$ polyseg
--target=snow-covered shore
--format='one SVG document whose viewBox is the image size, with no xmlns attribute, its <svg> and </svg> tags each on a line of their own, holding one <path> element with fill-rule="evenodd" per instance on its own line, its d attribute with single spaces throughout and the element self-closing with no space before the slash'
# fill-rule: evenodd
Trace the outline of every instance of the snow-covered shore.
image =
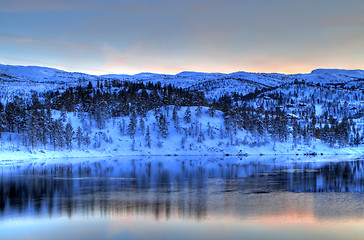
<svg viewBox="0 0 364 240">
<path fill-rule="evenodd" d="M 144 124 L 150 127 L 150 133 L 149 140 L 146 140 L 146 130 L 138 126 L 132 139 L 127 133 L 126 126 L 131 122 L 128 117 L 117 118 L 106 121 L 105 129 L 100 129 L 81 119 L 72 113 L 67 113 L 65 117 L 75 130 L 78 126 L 86 125 L 89 130 L 90 143 L 88 147 L 83 146 L 79 148 L 73 143 L 72 150 L 62 149 L 55 149 L 51 146 L 36 146 L 32 148 L 23 146 L 20 142 L 21 136 L 16 134 L 3 133 L 0 148 L 0 160 L 81 158 L 101 158 L 121 156 L 241 156 L 239 157 L 270 155 L 268 156 L 281 155 L 302 156 L 306 155 L 315 156 L 333 156 L 337 155 L 356 156 L 364 155 L 364 145 L 340 148 L 336 146 L 332 147 L 318 139 L 312 139 L 309 144 L 294 144 L 292 140 L 281 142 L 271 140 L 258 144 L 256 137 L 247 131 L 238 129 L 234 138 L 235 144 L 231 144 L 232 140 L 221 133 L 224 125 L 223 112 L 216 111 L 214 117 L 209 117 L 207 108 L 202 108 L 201 116 L 196 116 L 197 107 L 191 107 L 191 122 L 186 124 L 183 120 L 187 107 L 182 107 L 177 113 L 180 120 L 177 129 L 170 114 L 167 118 L 168 124 L 168 137 L 162 137 L 155 122 L 155 114 L 151 110 L 144 119 Z M 54 117 L 59 118 L 61 113 L 54 110 Z"/>
<path fill-rule="evenodd" d="M 250 147 L 231 147 L 224 149 L 216 149 L 208 151 L 206 148 L 203 152 L 201 149 L 184 151 L 174 151 L 170 148 L 152 149 L 140 149 L 137 151 L 128 151 L 124 149 L 85 150 L 87 151 L 73 150 L 54 151 L 41 149 L 30 151 L 15 151 L 5 150 L 0 152 L 0 161 L 32 160 L 55 159 L 83 158 L 84 159 L 118 157 L 155 157 L 162 156 L 201 157 L 206 156 L 215 157 L 236 156 L 241 158 L 252 157 L 259 159 L 264 156 L 268 157 L 281 156 L 299 157 L 306 156 L 318 157 L 322 156 L 327 157 L 339 157 L 352 158 L 364 155 L 364 147 L 342 148 L 331 148 L 322 144 L 319 145 L 314 148 L 306 146 L 299 147 L 293 150 L 288 144 L 283 144 L 277 143 L 276 145 L 277 151 L 272 150 L 272 144 L 260 147 L 248 148 Z"/>
</svg>

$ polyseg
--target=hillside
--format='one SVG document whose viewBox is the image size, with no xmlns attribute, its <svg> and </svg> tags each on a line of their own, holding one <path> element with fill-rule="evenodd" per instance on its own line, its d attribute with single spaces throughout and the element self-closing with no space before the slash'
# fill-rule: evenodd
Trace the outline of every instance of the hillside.
<svg viewBox="0 0 364 240">
<path fill-rule="evenodd" d="M 335 85 L 347 88 L 364 89 L 364 70 L 358 70 L 322 69 L 317 69 L 308 74 L 297 74 L 289 75 L 273 73 L 260 73 L 238 72 L 229 74 L 217 73 L 184 72 L 174 75 L 147 73 L 141 73 L 133 75 L 116 74 L 96 76 L 82 73 L 68 72 L 61 70 L 51 68 L 32 66 L 22 66 L 0 65 L 0 78 L 2 98 L 11 95 L 11 93 L 29 95 L 31 91 L 45 91 L 59 88 L 88 84 L 89 80 L 94 84 L 98 81 L 110 81 L 114 80 L 138 82 L 146 83 L 150 82 L 155 84 L 159 82 L 163 85 L 171 85 L 185 89 L 203 91 L 207 98 L 212 99 L 236 92 L 242 94 L 246 94 L 266 88 L 271 88 L 293 83 L 295 81 L 303 81 L 314 84 L 319 84 L 324 86 Z"/>
<path fill-rule="evenodd" d="M 0 114 L 1 151 L 0 159 L 39 158 L 66 156 L 164 155 L 211 155 L 294 154 L 361 154 L 363 150 L 364 128 L 364 101 L 363 88 L 364 70 L 317 69 L 308 74 L 289 75 L 270 73 L 256 73 L 238 72 L 229 74 L 215 73 L 184 72 L 174 75 L 143 73 L 132 75 L 111 75 L 95 76 L 79 73 L 72 73 L 50 68 L 0 65 L 0 91 L 1 95 Z"/>
</svg>

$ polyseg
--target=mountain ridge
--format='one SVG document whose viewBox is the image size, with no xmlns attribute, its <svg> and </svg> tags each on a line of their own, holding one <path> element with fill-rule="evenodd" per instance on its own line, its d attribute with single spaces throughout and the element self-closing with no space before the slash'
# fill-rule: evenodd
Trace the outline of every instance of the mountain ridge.
<svg viewBox="0 0 364 240">
<path fill-rule="evenodd" d="M 116 74 L 103 74 L 101 75 L 89 74 L 78 71 L 68 71 L 56 68 L 50 67 L 27 65 L 16 65 L 0 64 L 0 72 L 7 72 L 14 69 L 19 69 L 32 71 L 37 70 L 44 72 L 52 71 L 55 72 L 73 74 L 79 74 L 97 77 L 120 76 L 127 76 L 129 77 L 142 75 L 163 76 L 174 76 L 207 75 L 223 75 L 228 76 L 228 75 L 251 74 L 256 75 L 265 74 L 283 76 L 311 75 L 312 74 L 341 74 L 346 73 L 348 76 L 353 75 L 359 75 L 364 77 L 364 70 L 360 69 L 352 69 L 330 68 L 318 68 L 314 69 L 309 73 L 296 73 L 288 74 L 276 72 L 251 72 L 243 70 L 229 73 L 213 72 L 187 71 L 189 70 L 180 72 L 176 74 L 159 73 L 151 72 L 142 72 L 135 74 L 122 74 L 124 73 Z"/>
<path fill-rule="evenodd" d="M 278 73 L 258 73 L 241 71 L 230 73 L 209 73 L 203 72 L 185 71 L 175 74 L 161 74 L 144 72 L 132 75 L 122 74 L 93 75 L 77 72 L 69 72 L 54 68 L 34 66 L 8 65 L 0 64 L 0 82 L 4 82 L 0 92 L 5 92 L 10 96 L 14 89 L 17 89 L 17 94 L 22 94 L 26 95 L 33 91 L 49 90 L 59 88 L 64 85 L 71 86 L 85 85 L 91 82 L 95 84 L 100 81 L 116 80 L 149 83 L 147 82 L 156 83 L 160 82 L 163 85 L 172 85 L 180 88 L 204 92 L 208 99 L 216 99 L 226 94 L 240 93 L 244 95 L 265 89 L 281 87 L 285 84 L 291 84 L 295 82 L 304 82 L 317 85 L 337 86 L 354 89 L 364 89 L 364 70 L 329 69 L 321 68 L 313 70 L 309 73 L 286 74 Z"/>
<path fill-rule="evenodd" d="M 78 156 L 155 155 L 231 155 L 244 156 L 252 154 L 296 154 L 300 155 L 364 153 L 364 79 L 361 79 L 363 72 L 358 70 L 318 69 L 309 74 L 286 75 L 277 73 L 258 73 L 238 72 L 230 74 L 191 72 L 184 72 L 174 75 L 143 73 L 132 75 L 110 75 L 103 77 L 78 73 L 71 73 L 56 69 L 37 67 L 8 66 L 0 65 L 0 137 L 1 159 L 28 157 Z"/>
</svg>

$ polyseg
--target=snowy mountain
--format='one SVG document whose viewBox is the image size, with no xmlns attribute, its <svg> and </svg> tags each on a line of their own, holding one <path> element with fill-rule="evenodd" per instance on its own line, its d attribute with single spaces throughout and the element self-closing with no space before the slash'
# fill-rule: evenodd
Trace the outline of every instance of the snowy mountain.
<svg viewBox="0 0 364 240">
<path fill-rule="evenodd" d="M 33 66 L 18 66 L 4 65 L 0 65 L 0 74 L 4 74 L 6 76 L 1 76 L 3 80 L 21 81 L 25 81 L 47 83 L 59 83 L 57 84 L 75 82 L 81 80 L 97 80 L 98 77 L 82 73 L 74 72 L 68 72 L 52 68 Z"/>
<path fill-rule="evenodd" d="M 348 88 L 359 88 L 364 89 L 364 70 L 319 69 L 315 70 L 308 74 L 297 74 L 289 75 L 274 73 L 260 73 L 238 72 L 229 74 L 219 73 L 183 72 L 175 75 L 148 73 L 141 73 L 133 75 L 117 74 L 104 75 L 98 76 L 75 72 L 68 72 L 61 70 L 51 68 L 32 66 L 22 66 L 0 65 L 0 84 L 1 101 L 4 102 L 4 98 L 11 98 L 12 93 L 19 95 L 29 95 L 31 91 L 36 91 L 40 92 L 60 88 L 66 86 L 76 86 L 80 84 L 87 84 L 90 80 L 94 85 L 96 81 L 115 80 L 138 82 L 150 82 L 155 84 L 159 82 L 163 85 L 171 85 L 185 89 L 201 91 L 205 93 L 206 97 L 210 99 L 215 99 L 226 94 L 237 93 L 245 95 L 264 88 L 280 87 L 285 84 L 289 84 L 295 81 L 304 81 L 308 83 L 326 85 L 337 85 Z"/>
<path fill-rule="evenodd" d="M 324 85 L 331 84 L 340 84 L 344 85 L 348 84 L 352 82 L 363 82 L 364 80 L 364 71 L 362 70 L 353 70 L 333 69 L 315 69 L 317 70 L 313 70 L 310 74 L 301 74 L 291 75 L 294 77 L 298 79 L 299 80 L 304 80 L 311 83 Z"/>
<path fill-rule="evenodd" d="M 107 75 L 97 76 L 80 73 L 72 73 L 50 68 L 0 65 L 0 158 L 76 156 L 155 155 L 235 155 L 244 156 L 252 154 L 331 154 L 364 153 L 363 145 L 364 137 L 364 103 L 363 84 L 364 70 L 317 69 L 308 74 L 287 75 L 275 73 L 258 73 L 238 72 L 229 74 L 219 73 L 184 72 L 174 75 L 147 73 L 132 75 Z"/>
<path fill-rule="evenodd" d="M 13 99 L 14 96 L 29 96 L 32 91 L 41 92 L 58 89 L 64 86 L 73 86 L 90 81 L 96 81 L 100 77 L 81 73 L 72 73 L 52 68 L 33 66 L 22 66 L 0 65 L 0 101 L 3 103 Z"/>
</svg>

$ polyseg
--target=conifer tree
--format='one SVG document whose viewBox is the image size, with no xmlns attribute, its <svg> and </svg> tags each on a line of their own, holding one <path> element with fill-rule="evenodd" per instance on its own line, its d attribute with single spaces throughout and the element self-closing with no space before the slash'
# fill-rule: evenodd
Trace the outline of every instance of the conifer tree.
<svg viewBox="0 0 364 240">
<path fill-rule="evenodd" d="M 76 134 L 76 138 L 78 149 L 81 149 L 81 147 L 83 143 L 83 133 L 81 128 L 80 125 L 77 129 Z"/>
<path fill-rule="evenodd" d="M 169 123 L 164 115 L 165 114 L 160 113 L 158 118 L 157 119 L 157 123 L 159 135 L 163 138 L 167 138 L 169 133 L 168 128 Z"/>
<path fill-rule="evenodd" d="M 191 121 L 191 111 L 189 106 L 188 106 L 185 112 L 184 119 L 185 123 L 190 123 Z"/>
<path fill-rule="evenodd" d="M 180 122 L 180 121 L 177 110 L 178 107 L 176 106 L 174 106 L 172 114 L 172 118 L 174 125 L 174 127 L 177 131 L 179 134 Z"/>
<path fill-rule="evenodd" d="M 139 128 L 142 134 L 144 135 L 145 127 L 145 123 L 142 117 L 140 117 L 139 122 Z"/>
<path fill-rule="evenodd" d="M 148 148 L 151 148 L 151 138 L 149 126 L 148 124 L 146 131 L 145 138 L 146 146 L 148 146 Z"/>
<path fill-rule="evenodd" d="M 199 118 L 202 114 L 202 106 L 198 106 L 195 111 L 195 115 Z"/>
<path fill-rule="evenodd" d="M 128 125 L 128 130 L 127 128 L 128 133 L 131 138 L 134 138 L 135 132 L 136 134 L 137 120 L 137 116 L 135 111 L 133 110 L 132 109 L 130 117 L 130 121 Z"/>
<path fill-rule="evenodd" d="M 65 129 L 65 143 L 68 150 L 71 150 L 72 148 L 72 142 L 74 133 L 73 128 L 71 124 L 72 123 L 67 123 Z"/>
</svg>

